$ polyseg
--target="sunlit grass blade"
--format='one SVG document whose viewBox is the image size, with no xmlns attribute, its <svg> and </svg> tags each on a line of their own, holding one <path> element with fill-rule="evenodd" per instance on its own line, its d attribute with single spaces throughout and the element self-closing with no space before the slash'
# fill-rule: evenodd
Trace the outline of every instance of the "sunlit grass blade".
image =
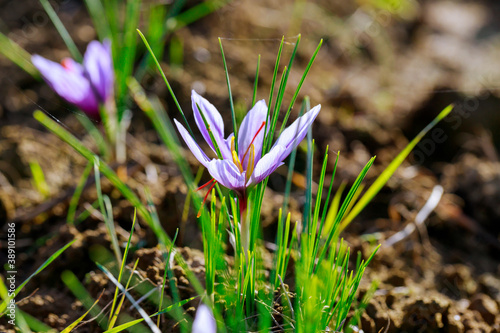
<svg viewBox="0 0 500 333">
<path fill-rule="evenodd" d="M 278 93 L 277 98 L 276 96 L 276 101 L 272 110 L 271 128 L 270 132 L 274 135 L 280 111 L 288 81 L 289 74 L 292 68 L 293 63 L 301 40 L 301 35 L 299 34 L 290 58 L 288 65 L 284 69 L 282 74 L 282 78 L 279 86 Z M 266 152 L 271 148 L 272 140 L 267 142 Z M 271 103 L 268 107 L 271 108 Z"/>
<path fill-rule="evenodd" d="M 22 332 L 26 332 L 30 333 L 32 332 L 43 333 L 56 333 L 57 331 L 39 320 L 31 315 L 21 310 L 17 307 L 16 308 L 16 321 L 18 318 L 22 318 L 22 319 L 26 325 L 24 329 L 29 328 L 26 330 Z"/>
<path fill-rule="evenodd" d="M 101 294 L 91 307 L 80 317 L 62 331 L 60 332 L 63 333 L 69 333 L 86 317 L 93 308 L 95 306 L 96 306 L 102 296 L 102 294 Z"/>
<path fill-rule="evenodd" d="M 325 233 L 324 232 L 324 228 L 327 222 L 326 223 L 327 217 L 327 211 L 329 214 L 329 206 L 330 198 L 336 173 L 338 163 L 340 155 L 340 152 L 337 152 L 337 155 L 334 166 L 334 169 L 332 173 L 329 187 L 327 195 L 323 209 L 319 231 L 319 236 L 320 238 L 323 234 L 328 234 L 329 230 Z M 339 205 L 340 201 L 340 195 L 338 198 L 334 197 L 332 204 L 337 200 L 337 205 L 335 206 L 337 209 L 334 213 L 336 215 Z M 331 225 L 333 225 L 333 217 L 331 218 L 332 222 Z"/>
<path fill-rule="evenodd" d="M 288 166 L 288 171 L 285 188 L 283 204 L 282 208 L 284 213 L 288 210 L 288 206 L 289 198 L 291 190 L 292 180 L 296 159 L 297 152 L 297 148 L 294 148 L 290 155 Z M 299 117 L 303 115 L 305 112 L 308 104 L 309 97 L 306 96 L 302 104 L 301 109 L 299 113 Z"/>
<path fill-rule="evenodd" d="M 123 33 L 123 39 L 120 45 L 120 55 L 117 59 L 117 63 L 115 64 L 117 77 L 116 93 L 118 101 L 118 121 L 121 121 L 122 118 L 126 109 L 126 99 L 128 98 L 126 81 L 128 77 L 132 76 L 136 54 L 137 42 L 136 43 L 137 37 L 134 30 L 138 27 L 141 12 L 140 8 L 141 0 L 127 0 L 125 7 L 125 14 L 122 35 Z"/>
<path fill-rule="evenodd" d="M 130 328 L 131 327 L 140 323 L 146 319 L 142 318 L 139 318 L 141 319 L 134 320 L 116 327 L 110 330 L 107 330 L 103 333 L 117 333 L 125 330 Z M 185 304 L 197 298 L 198 297 L 191 297 L 180 302 L 167 307 L 161 311 L 158 312 L 150 316 L 151 317 L 170 312 L 174 309 L 182 307 Z"/>
<path fill-rule="evenodd" d="M 162 69 L 160 64 L 143 33 L 138 29 L 136 29 L 149 52 L 153 59 L 159 72 L 160 72 L 169 92 L 173 99 L 175 104 L 181 115 L 187 128 L 191 135 L 192 136 L 194 137 L 194 135 L 189 124 L 181 107 L 175 95 L 165 74 Z"/>
<path fill-rule="evenodd" d="M 100 24 L 106 24 L 109 29 L 106 33 L 110 34 L 105 38 L 111 38 L 112 42 L 117 44 L 120 37 L 119 29 L 120 31 L 120 13 L 121 15 L 120 4 L 124 2 L 120 0 L 107 0 L 102 2 L 102 4 L 94 10 L 95 14 L 92 16 L 97 18 L 101 18 L 107 21 Z M 99 36 L 104 39 L 104 34 L 103 36 Z"/>
<path fill-rule="evenodd" d="M 312 251 L 310 255 L 311 258 L 316 258 L 319 247 L 319 239 L 317 239 L 321 237 L 321 229 L 322 221 L 319 220 L 319 216 L 322 198 L 323 189 L 328 159 L 328 153 L 329 147 L 327 144 L 326 150 L 324 155 L 322 167 L 320 175 L 320 180 L 318 184 L 318 189 L 315 198 L 314 210 L 310 224 L 309 231 L 309 241 L 310 243 L 308 247 Z M 313 268 L 314 264 L 309 267 L 310 272 Z M 315 236 L 319 235 L 318 238 Z M 317 227 L 319 223 L 319 228 Z"/>
<path fill-rule="evenodd" d="M 88 162 L 83 172 L 77 185 L 74 193 L 71 199 L 69 204 L 67 218 L 66 220 L 68 224 L 75 224 L 75 219 L 76 211 L 78 204 L 80 198 L 93 166 L 93 162 Z"/>
<path fill-rule="evenodd" d="M 276 80 L 282 53 L 284 41 L 284 36 L 283 36 L 279 47 L 272 78 L 269 96 L 268 103 L 267 102 L 268 107 L 268 111 L 266 119 L 271 120 L 272 112 L 271 108 L 275 85 Z M 268 124 L 268 121 L 266 121 L 265 130 L 264 132 L 265 134 L 264 142 L 262 152 L 262 157 L 267 153 L 266 149 L 270 144 L 274 138 L 274 134 L 270 130 L 268 135 L 268 130 L 272 124 Z"/>
<path fill-rule="evenodd" d="M 97 147 L 99 154 L 103 159 L 108 160 L 110 156 L 109 148 L 101 132 L 88 117 L 82 115 L 77 118 L 80 122 L 88 134 L 90 135 Z M 105 121 L 103 118 L 103 124 Z M 103 113 L 107 114 L 106 112 Z"/>
<path fill-rule="evenodd" d="M 112 247 L 116 257 L 116 258 L 119 263 L 121 256 L 121 252 L 119 248 L 118 241 L 114 226 L 113 212 L 112 210 L 111 203 L 108 196 L 103 195 L 101 188 L 101 179 L 99 169 L 100 160 L 96 157 L 94 161 L 94 171 L 96 191 L 101 214 L 104 220 L 105 225 L 111 240 Z"/>
<path fill-rule="evenodd" d="M 374 163 L 375 157 L 372 157 L 363 169 L 356 179 L 343 202 L 336 217 L 330 233 L 329 233 L 326 241 L 320 253 L 319 257 L 318 262 L 322 262 L 326 255 L 333 240 L 338 237 L 340 232 L 338 227 L 351 203 L 351 202 L 367 173 L 370 168 Z M 319 266 L 316 266 L 316 272 Z"/>
<path fill-rule="evenodd" d="M 61 278 L 63 282 L 69 289 L 78 299 L 86 309 L 88 309 L 92 317 L 95 317 L 100 327 L 104 330 L 108 327 L 108 319 L 102 314 L 102 309 L 91 296 L 85 288 L 78 279 L 74 273 L 68 270 L 64 270 L 61 275 Z"/>
<path fill-rule="evenodd" d="M 149 41 L 152 52 L 156 55 L 157 58 L 162 59 L 164 51 L 165 42 L 164 33 L 167 15 L 171 15 L 172 9 L 167 10 L 167 6 L 161 4 L 150 4 L 148 15 L 147 39 Z M 134 75 L 136 79 L 140 81 L 149 69 L 154 65 L 154 61 L 150 53 L 148 52 L 143 57 Z M 176 6 L 177 3 L 184 1 L 175 1 L 171 7 Z"/>
<path fill-rule="evenodd" d="M 362 314 L 368 306 L 370 301 L 373 297 L 378 287 L 378 283 L 377 281 L 373 281 L 370 286 L 370 287 L 366 292 L 361 301 L 361 302 L 356 308 L 353 315 L 346 326 L 345 333 L 349 333 L 353 332 L 352 327 L 353 326 L 357 324 L 361 319 Z"/>
<path fill-rule="evenodd" d="M 314 141 L 312 138 L 312 129 L 311 126 L 308 130 L 306 138 L 307 142 L 306 172 L 306 185 L 305 202 L 303 216 L 303 233 L 309 233 L 311 226 L 312 198 L 313 165 L 314 147 Z M 310 108 L 309 102 L 310 101 L 306 100 L 306 112 L 308 112 Z"/>
<path fill-rule="evenodd" d="M 114 0 L 99 1 L 101 0 L 85 0 L 85 3 L 88 10 L 96 31 L 98 35 L 100 40 L 111 37 L 110 26 L 108 21 L 104 10 L 103 3 L 110 2 Z M 113 54 L 114 63 L 116 63 L 116 59 L 118 56 L 118 54 Z M 117 41 L 114 39 L 112 39 L 113 44 L 116 44 Z"/>
<path fill-rule="evenodd" d="M 32 176 L 33 185 L 42 196 L 46 198 L 50 195 L 50 190 L 45 178 L 44 173 L 40 165 L 36 160 L 29 161 L 29 165 Z"/>
<path fill-rule="evenodd" d="M 65 43 L 72 56 L 77 62 L 81 62 L 83 58 L 81 54 L 66 28 L 64 26 L 62 22 L 48 0 L 39 0 L 47 14 L 56 28 L 59 34 Z"/>
<path fill-rule="evenodd" d="M 342 195 L 347 185 L 347 182 L 343 181 L 340 185 L 335 194 L 330 205 L 325 221 L 323 233 L 323 235 L 328 235 L 331 231 L 333 227 L 340 205 Z"/>
<path fill-rule="evenodd" d="M 230 106 L 231 116 L 233 128 L 234 137 L 235 151 L 238 151 L 238 127 L 236 123 L 236 117 L 235 113 L 231 87 L 230 82 L 227 64 L 223 48 L 221 38 L 218 38 L 218 40 L 222 57 L 225 74 L 226 82 L 228 90 L 228 95 Z"/>
<path fill-rule="evenodd" d="M 289 106 L 285 115 L 285 117 L 282 123 L 281 129 L 279 133 L 281 136 L 281 134 L 285 128 L 292 109 L 294 105 L 296 98 L 297 98 L 301 88 L 310 69 L 322 45 L 323 41 L 323 39 L 321 39 L 306 68 L 296 89 Z"/>
<path fill-rule="evenodd" d="M 98 263 L 95 264 L 106 274 L 106 275 L 110 281 L 118 287 L 122 293 L 124 293 L 129 301 L 133 304 L 135 308 L 139 313 L 152 331 L 155 333 L 161 333 L 161 332 L 144 310 L 143 308 L 137 305 L 134 299 L 130 294 L 116 279 L 106 268 Z"/>
<path fill-rule="evenodd" d="M 31 60 L 31 55 L 25 50 L 16 43 L 0 32 L 0 52 L 10 60 L 34 78 L 39 80 L 40 76 L 40 73 L 32 63 Z"/>
<path fill-rule="evenodd" d="M 118 277 L 118 282 L 121 282 L 124 269 L 126 263 L 127 257 L 131 243 L 136 221 L 136 210 L 134 210 L 134 217 L 132 222 L 132 226 L 130 231 L 128 240 L 121 261 L 120 269 Z M 115 313 L 116 300 L 118 296 L 118 291 L 120 290 L 116 286 L 112 305 L 110 313 L 110 323 L 108 329 L 112 328 L 118 316 L 119 310 L 118 308 Z M 130 281 L 129 279 L 127 286 Z"/>
<path fill-rule="evenodd" d="M 118 304 L 115 309 L 116 301 L 117 297 L 118 299 L 118 288 L 117 286 L 115 293 L 115 295 L 113 299 L 112 309 L 110 313 L 112 315 L 110 318 L 110 323 L 108 329 L 112 329 L 114 326 L 122 308 L 125 299 L 125 295 L 123 294 Z M 133 267 L 130 275 L 125 286 L 125 289 L 128 290 L 128 289 L 133 277 L 133 273 L 134 273 L 137 267 L 139 260 L 140 259 L 137 259 Z M 123 272 L 123 268 L 121 268 L 120 273 L 121 275 Z"/>
<path fill-rule="evenodd" d="M 274 137 L 274 135 L 279 116 L 279 109 L 278 104 L 281 104 L 282 99 L 284 95 L 284 91 L 286 87 L 285 81 L 288 73 L 288 69 L 285 65 L 281 78 L 279 88 L 277 96 L 277 100 L 274 107 L 271 112 L 270 124 L 269 133 L 269 139 L 266 147 L 265 145 L 263 150 L 270 151 L 271 147 Z M 271 109 L 271 106 L 268 108 Z"/>
<path fill-rule="evenodd" d="M 403 162 L 413 149 L 420 141 L 431 129 L 451 112 L 454 106 L 453 105 L 449 105 L 439 113 L 437 117 L 422 130 L 418 134 L 394 159 L 367 190 L 352 209 L 350 213 L 343 219 L 340 225 L 340 231 L 346 228 L 352 221 L 365 207 L 383 187 L 396 170 Z"/>
<path fill-rule="evenodd" d="M 258 57 L 256 71 L 254 83 L 254 86 L 252 98 L 252 107 L 255 105 L 257 93 L 258 83 L 259 74 L 260 66 L 261 56 L 259 53 Z"/>
<path fill-rule="evenodd" d="M 75 242 L 75 240 L 73 240 L 57 251 L 48 258 L 42 265 L 23 282 L 18 286 L 12 295 L 13 296 L 2 300 L 4 301 L 0 304 L 0 313 L 3 313 L 7 307 L 8 304 L 13 297 L 18 294 L 31 279 L 43 270 L 62 254 L 63 252 Z"/>
<path fill-rule="evenodd" d="M 16 311 L 15 324 L 16 328 L 22 333 L 31 333 L 31 330 L 28 324 L 22 313 L 19 312 L 17 307 L 16 306 Z"/>
</svg>

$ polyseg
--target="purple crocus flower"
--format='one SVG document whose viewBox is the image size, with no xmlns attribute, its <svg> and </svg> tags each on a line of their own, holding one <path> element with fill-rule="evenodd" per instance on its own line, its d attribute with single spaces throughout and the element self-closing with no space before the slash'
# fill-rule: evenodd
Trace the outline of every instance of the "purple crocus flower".
<svg viewBox="0 0 500 333">
<path fill-rule="evenodd" d="M 245 198 L 246 189 L 262 181 L 283 164 L 283 161 L 303 139 L 312 123 L 320 111 L 321 106 L 317 105 L 307 113 L 297 119 L 287 128 L 281 134 L 268 153 L 261 157 L 264 138 L 264 131 L 268 109 L 264 100 L 257 102 L 244 118 L 241 124 L 238 135 L 238 151 L 235 151 L 234 134 L 225 139 L 224 134 L 224 125 L 222 117 L 213 105 L 193 90 L 192 95 L 192 106 L 196 123 L 208 145 L 216 152 L 209 133 L 200 113 L 200 109 L 211 133 L 220 151 L 221 159 L 217 158 L 211 159 L 205 154 L 186 129 L 178 121 L 174 120 L 180 133 L 187 145 L 198 161 L 206 167 L 213 178 L 212 182 L 212 186 L 217 182 L 230 189 L 234 190 L 240 198 Z"/>
<path fill-rule="evenodd" d="M 99 110 L 99 106 L 109 101 L 113 96 L 114 75 L 111 51 L 111 46 L 109 40 L 105 40 L 102 44 L 97 41 L 90 42 L 84 55 L 83 64 L 79 64 L 69 57 L 62 60 L 61 64 L 49 60 L 37 55 L 32 55 L 32 62 L 41 73 L 44 79 L 55 92 L 68 102 L 74 104 L 89 116 L 95 119 L 100 119 Z"/>
</svg>

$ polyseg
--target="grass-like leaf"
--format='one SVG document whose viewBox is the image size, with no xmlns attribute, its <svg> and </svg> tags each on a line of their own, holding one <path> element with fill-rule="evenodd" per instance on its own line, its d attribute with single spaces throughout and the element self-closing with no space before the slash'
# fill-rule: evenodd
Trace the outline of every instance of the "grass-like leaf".
<svg viewBox="0 0 500 333">
<path fill-rule="evenodd" d="M 57 251 L 48 258 L 42 265 L 23 282 L 18 286 L 12 296 L 7 298 L 4 298 L 1 304 L 0 305 L 0 313 L 2 313 L 6 310 L 7 306 L 11 299 L 13 299 L 15 295 L 18 295 L 19 293 L 30 280 L 39 273 L 43 270 L 62 254 L 65 250 L 71 246 L 75 241 L 76 240 L 73 240 Z"/>
<path fill-rule="evenodd" d="M 143 41 L 151 56 L 152 56 L 158 70 L 160 72 L 169 92 L 173 99 L 175 104 L 181 115 L 187 128 L 191 135 L 192 136 L 194 137 L 194 135 L 189 124 L 181 107 L 175 95 L 165 74 L 162 69 L 160 64 L 153 51 L 146 38 L 143 34 L 138 28 L 137 31 Z"/>
<path fill-rule="evenodd" d="M 88 309 L 93 318 L 95 316 L 100 327 L 104 330 L 108 327 L 108 319 L 102 314 L 102 309 L 96 302 L 78 279 L 74 273 L 68 270 L 64 270 L 61 275 L 61 278 L 63 282 L 68 288 L 80 301 L 85 308 Z"/>
<path fill-rule="evenodd" d="M 66 28 L 64 26 L 62 22 L 48 0 L 40 0 L 40 2 L 49 17 L 56 28 L 59 34 L 65 43 L 72 56 L 77 62 L 81 62 L 83 58 L 81 54 Z"/>
<path fill-rule="evenodd" d="M 230 106 L 231 116 L 233 128 L 234 137 L 235 151 L 238 151 L 238 127 L 236 121 L 236 117 L 235 113 L 231 87 L 230 82 L 228 70 L 225 56 L 222 44 L 221 38 L 218 38 L 218 40 L 222 57 L 225 74 L 227 87 L 228 89 L 228 93 Z"/>
<path fill-rule="evenodd" d="M 99 297 L 89 309 L 81 316 L 71 324 L 62 331 L 60 332 L 63 333 L 69 333 L 86 317 L 93 308 L 95 306 L 96 306 L 100 299 L 102 295 L 102 293 Z"/>
<path fill-rule="evenodd" d="M 0 31 L 0 52 L 4 55 L 10 60 L 34 78 L 36 79 L 40 79 L 40 73 L 32 63 L 31 60 L 31 55 L 25 50 L 2 33 Z"/>
<path fill-rule="evenodd" d="M 439 113 L 437 117 L 422 130 L 418 134 L 394 159 L 379 176 L 354 206 L 350 212 L 342 221 L 340 227 L 340 231 L 346 228 L 352 221 L 366 206 L 382 188 L 386 184 L 390 177 L 394 174 L 396 170 L 425 135 L 429 131 L 452 111 L 454 105 L 449 105 Z"/>
<path fill-rule="evenodd" d="M 141 319 L 134 320 L 116 327 L 110 330 L 107 330 L 103 333 L 117 333 L 125 330 L 140 323 L 146 319 L 142 318 L 139 318 Z M 181 307 L 185 304 L 197 298 L 198 297 L 191 297 L 191 298 L 184 300 L 180 302 L 167 307 L 164 309 L 150 316 L 151 317 L 170 312 L 174 309 Z"/>
<path fill-rule="evenodd" d="M 131 242 L 136 221 L 136 209 L 134 212 L 134 217 L 132 223 L 132 225 L 127 243 L 121 260 L 120 269 L 118 277 L 118 282 L 121 282 L 124 269 Z M 118 308 L 115 312 L 116 301 L 118 294 L 119 289 L 116 287 L 112 305 L 110 313 L 110 326 L 107 328 L 112 328 L 114 325 L 118 316 L 119 310 Z"/>
<path fill-rule="evenodd" d="M 68 208 L 67 221 L 68 224 L 74 224 L 75 222 L 76 208 L 77 210 L 78 203 L 84 188 L 89 176 L 92 169 L 93 163 L 89 161 L 81 176 L 74 193 L 72 197 Z"/>
</svg>

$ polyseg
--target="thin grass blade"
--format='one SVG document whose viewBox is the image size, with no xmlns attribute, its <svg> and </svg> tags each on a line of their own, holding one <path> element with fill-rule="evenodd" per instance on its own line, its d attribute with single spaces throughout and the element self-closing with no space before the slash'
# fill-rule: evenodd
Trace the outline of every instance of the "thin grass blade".
<svg viewBox="0 0 500 333">
<path fill-rule="evenodd" d="M 449 105 L 439 113 L 437 117 L 422 130 L 394 159 L 380 175 L 359 200 L 342 222 L 340 226 L 340 231 L 344 230 L 352 221 L 365 207 L 383 187 L 396 170 L 403 162 L 413 149 L 425 135 L 428 132 L 438 123 L 450 113 L 454 107 L 454 105 Z"/>
<path fill-rule="evenodd" d="M 56 28 L 61 37 L 64 41 L 73 58 L 78 62 L 81 62 L 83 58 L 81 54 L 66 28 L 64 26 L 57 14 L 52 7 L 48 0 L 40 0 L 40 2 L 49 17 Z"/>
</svg>

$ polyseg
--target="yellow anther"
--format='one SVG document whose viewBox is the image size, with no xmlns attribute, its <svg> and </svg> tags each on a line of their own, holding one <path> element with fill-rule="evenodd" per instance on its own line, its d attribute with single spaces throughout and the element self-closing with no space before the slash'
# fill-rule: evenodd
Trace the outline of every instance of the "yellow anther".
<svg viewBox="0 0 500 333">
<path fill-rule="evenodd" d="M 243 169 L 240 161 L 237 154 L 233 149 L 232 151 L 232 156 L 234 164 L 238 167 L 241 173 L 243 172 Z"/>
<path fill-rule="evenodd" d="M 249 155 L 247 167 L 246 172 L 246 181 L 247 183 L 253 173 L 254 169 L 254 165 L 255 151 L 253 143 L 252 145 L 251 143 L 249 151 Z"/>
<path fill-rule="evenodd" d="M 234 140 L 235 142 L 235 138 L 234 135 L 231 139 L 231 151 L 234 164 L 239 168 L 240 172 L 244 172 L 243 171 L 242 165 L 240 161 L 237 153 L 235 150 L 235 145 Z"/>
</svg>

